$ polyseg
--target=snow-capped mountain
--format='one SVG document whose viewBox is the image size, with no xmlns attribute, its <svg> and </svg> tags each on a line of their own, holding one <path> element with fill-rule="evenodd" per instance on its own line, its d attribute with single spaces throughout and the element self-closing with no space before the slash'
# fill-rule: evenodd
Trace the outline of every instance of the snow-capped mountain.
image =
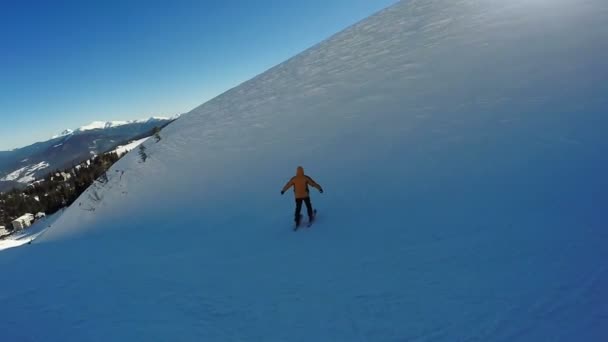
<svg viewBox="0 0 608 342">
<path fill-rule="evenodd" d="M 128 124 L 130 122 L 126 121 L 111 121 L 105 122 L 99 121 L 95 121 L 87 125 L 81 127 L 76 130 L 79 131 L 83 131 L 99 129 L 107 129 L 112 127 L 116 127 Z"/>
<path fill-rule="evenodd" d="M 140 119 L 123 121 L 94 121 L 86 125 L 80 127 L 74 130 L 70 129 L 65 130 L 59 134 L 52 137 L 52 139 L 73 134 L 75 132 L 81 132 L 100 129 L 102 130 L 126 125 L 147 123 L 150 122 L 154 122 L 169 121 L 177 119 L 181 115 L 176 115 L 171 117 L 157 117 L 155 116 L 144 119 Z"/>
<path fill-rule="evenodd" d="M 51 139 L 56 139 L 61 137 L 68 136 L 74 133 L 74 131 L 70 129 L 66 129 L 59 134 L 58 135 L 54 135 Z"/>
<path fill-rule="evenodd" d="M 143 143 L 149 158 L 144 162 L 133 150 L 110 169 L 107 183 L 91 187 L 31 245 L 0 253 L 2 275 L 0 305 L 4 313 L 1 338 L 12 341 L 581 341 L 605 341 L 608 334 L 608 247 L 606 226 L 608 126 L 608 3 L 604 0 L 473 0 L 413 0 L 400 2 L 198 107 L 164 129 L 161 140 L 149 139 Z M 325 188 L 322 195 L 311 189 L 312 203 L 320 212 L 312 228 L 293 232 L 294 195 L 278 193 L 299 165 Z"/>
<path fill-rule="evenodd" d="M 101 122 L 95 122 L 74 130 L 67 129 L 47 142 L 41 142 L 22 148 L 4 152 L 0 152 L 0 192 L 15 186 L 27 184 L 51 171 L 68 167 L 87 159 L 92 155 L 106 152 L 116 148 L 120 145 L 127 145 L 131 140 L 138 139 L 149 134 L 154 127 L 162 127 L 175 120 L 171 118 L 152 117 L 147 119 L 127 121 Z"/>
<path fill-rule="evenodd" d="M 173 120 L 179 117 L 179 115 L 170 118 L 168 117 L 152 117 L 144 119 L 133 120 L 125 121 L 95 121 L 87 125 L 79 127 L 75 132 L 80 132 L 92 130 L 103 129 L 107 129 L 127 125 L 137 124 L 141 124 L 151 122 L 168 121 Z"/>
</svg>

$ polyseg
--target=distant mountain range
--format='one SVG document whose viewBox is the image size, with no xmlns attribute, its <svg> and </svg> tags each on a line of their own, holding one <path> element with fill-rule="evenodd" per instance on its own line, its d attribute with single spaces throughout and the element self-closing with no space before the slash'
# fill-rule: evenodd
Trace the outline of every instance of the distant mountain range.
<svg viewBox="0 0 608 342">
<path fill-rule="evenodd" d="M 101 154 L 110 151 L 118 146 L 152 134 L 152 130 L 156 127 L 162 128 L 177 118 L 168 118 L 152 117 L 144 120 L 122 121 L 113 121 L 105 122 L 97 121 L 74 130 L 67 129 L 49 140 L 9 151 L 0 151 L 0 191 L 5 191 L 14 187 L 21 187 L 34 181 L 52 171 L 64 169 L 88 159 L 92 156 Z"/>
<path fill-rule="evenodd" d="M 74 133 L 81 133 L 87 131 L 113 128 L 122 126 L 126 126 L 136 124 L 145 124 L 150 122 L 159 121 L 169 121 L 177 118 L 177 116 L 171 118 L 159 117 L 153 117 L 146 119 L 141 120 L 119 121 L 95 121 L 87 125 L 81 127 L 75 130 L 67 129 L 62 132 L 58 135 L 52 137 L 52 139 L 73 134 Z"/>
</svg>

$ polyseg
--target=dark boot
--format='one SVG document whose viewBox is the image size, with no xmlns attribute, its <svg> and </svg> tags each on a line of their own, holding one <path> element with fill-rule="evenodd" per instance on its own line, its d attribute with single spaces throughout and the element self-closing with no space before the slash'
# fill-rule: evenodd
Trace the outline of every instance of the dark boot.
<svg viewBox="0 0 608 342">
<path fill-rule="evenodd" d="M 295 228 L 298 228 L 300 226 L 301 222 L 301 217 L 302 217 L 300 214 L 299 216 L 295 221 Z"/>
<path fill-rule="evenodd" d="M 310 198 L 305 198 L 304 201 L 307 209 L 308 219 L 309 217 L 309 222 L 312 222 L 314 219 L 314 211 L 311 202 Z"/>
</svg>

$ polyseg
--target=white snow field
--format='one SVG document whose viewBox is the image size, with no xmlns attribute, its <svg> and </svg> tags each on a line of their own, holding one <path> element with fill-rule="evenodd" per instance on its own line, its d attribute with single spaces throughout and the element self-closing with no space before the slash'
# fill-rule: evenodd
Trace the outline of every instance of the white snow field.
<svg viewBox="0 0 608 342">
<path fill-rule="evenodd" d="M 61 215 L 65 211 L 60 211 L 52 215 L 47 216 L 37 220 L 32 226 L 18 232 L 16 232 L 0 240 L 0 251 L 7 249 L 21 246 L 31 242 L 44 233 L 47 229 L 51 227 L 54 223 Z"/>
<path fill-rule="evenodd" d="M 162 141 L 144 141 L 148 158 L 144 164 L 133 150 L 111 168 L 108 184 L 91 187 L 33 244 L 0 252 L 0 334 L 2 341 L 548 341 L 606 341 L 608 337 L 608 179 L 608 141 L 608 2 L 601 0 L 411 0 L 394 5 L 187 113 L 161 131 Z M 326 190 L 323 195 L 311 189 L 313 203 L 319 210 L 318 221 L 309 229 L 293 232 L 293 195 L 278 193 L 300 164 Z"/>
<path fill-rule="evenodd" d="M 121 145 L 117 147 L 112 151 L 109 151 L 117 154 L 120 156 L 136 148 L 141 144 L 148 139 L 150 138 L 148 137 L 137 140 L 135 140 L 125 145 Z"/>
<path fill-rule="evenodd" d="M 45 161 L 35 164 L 34 164 L 23 167 L 10 173 L 4 177 L 0 179 L 0 181 L 15 181 L 26 184 L 35 181 L 35 177 L 34 176 L 35 172 L 49 167 L 49 163 Z"/>
</svg>

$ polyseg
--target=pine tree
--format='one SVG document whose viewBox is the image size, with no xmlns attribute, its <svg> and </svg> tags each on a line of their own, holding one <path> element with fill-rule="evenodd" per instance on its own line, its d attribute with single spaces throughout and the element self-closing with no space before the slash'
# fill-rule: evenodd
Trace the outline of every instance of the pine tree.
<svg viewBox="0 0 608 342">
<path fill-rule="evenodd" d="M 161 139 L 160 133 L 161 129 L 158 127 L 154 127 L 153 132 L 154 136 L 156 140 L 156 142 L 159 142 Z"/>
<path fill-rule="evenodd" d="M 141 158 L 143 163 L 144 162 L 145 162 L 148 156 L 147 155 L 145 151 L 146 151 L 146 148 L 142 143 L 139 147 L 139 155 Z"/>
<path fill-rule="evenodd" d="M 108 181 L 107 171 L 120 157 L 115 153 L 107 153 L 92 159 L 90 165 L 85 162 L 80 164 L 78 168 L 74 167 L 62 171 L 73 176 L 66 180 L 62 176 L 56 177 L 57 173 L 61 174 L 62 170 L 56 170 L 46 175 L 41 182 L 30 185 L 23 189 L 15 189 L 0 194 L 0 226 L 5 226 L 10 230 L 12 226 L 11 221 L 26 213 L 32 213 L 43 212 L 50 215 L 71 204 L 88 188 L 97 180 L 99 184 Z M 144 148 L 139 150 L 144 152 L 143 160 L 148 159 Z M 97 201 L 101 199 L 100 195 L 95 197 Z"/>
</svg>

